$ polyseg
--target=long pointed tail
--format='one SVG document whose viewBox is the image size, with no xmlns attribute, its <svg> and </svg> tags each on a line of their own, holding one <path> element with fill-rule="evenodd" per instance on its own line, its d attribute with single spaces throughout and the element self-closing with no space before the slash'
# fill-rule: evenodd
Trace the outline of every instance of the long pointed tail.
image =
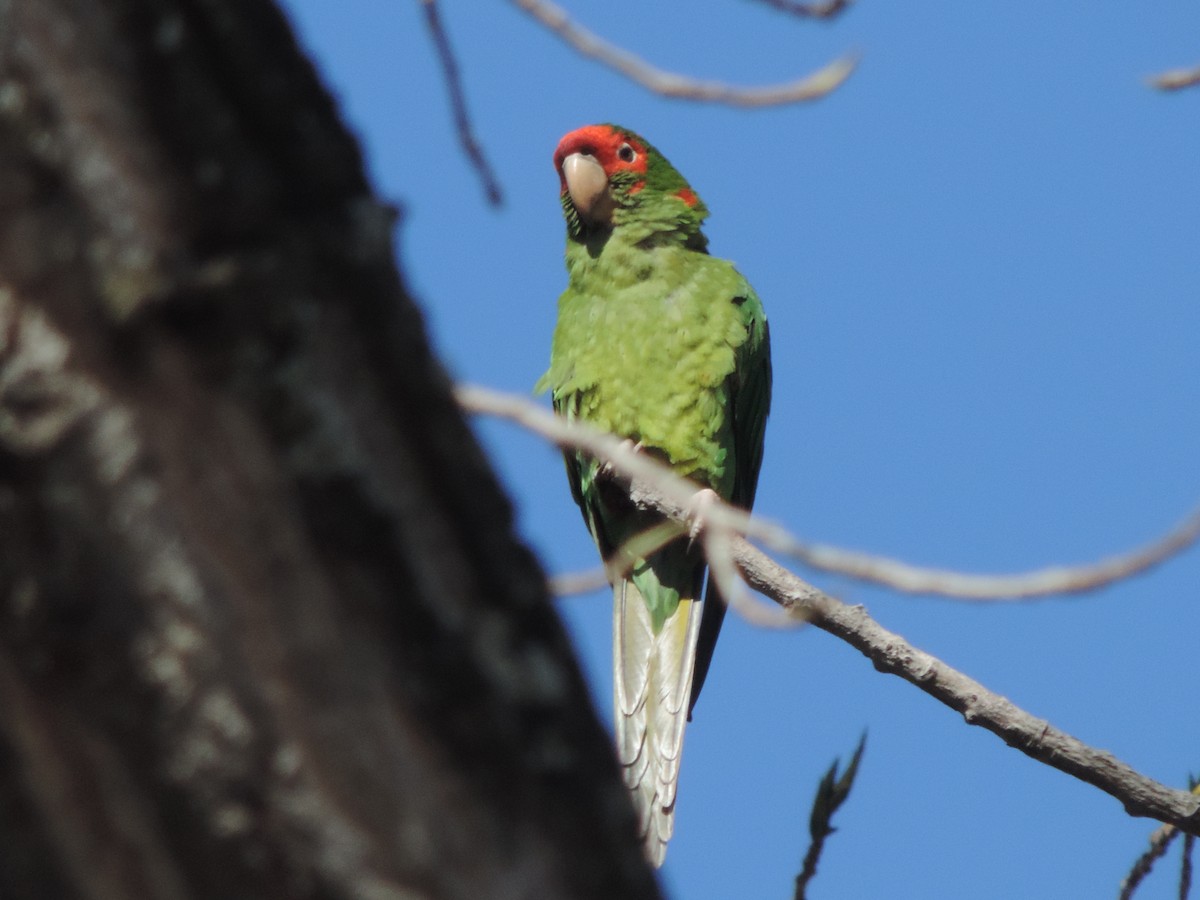
<svg viewBox="0 0 1200 900">
<path fill-rule="evenodd" d="M 649 607 L 635 584 L 627 579 L 614 584 L 614 668 L 616 741 L 626 783 L 633 795 L 648 858 L 656 866 L 661 866 L 674 825 L 674 811 L 684 729 L 686 725 L 703 603 L 685 598 L 656 634 L 653 629 Z"/>
</svg>

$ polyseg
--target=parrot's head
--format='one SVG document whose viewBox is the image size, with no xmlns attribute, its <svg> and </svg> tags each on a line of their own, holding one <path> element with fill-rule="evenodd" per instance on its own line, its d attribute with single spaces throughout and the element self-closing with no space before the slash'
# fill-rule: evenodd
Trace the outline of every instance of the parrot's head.
<svg viewBox="0 0 1200 900">
<path fill-rule="evenodd" d="M 570 237 L 580 240 L 590 233 L 630 226 L 646 231 L 647 236 L 661 232 L 676 233 L 691 243 L 703 241 L 699 228 L 707 214 L 707 208 L 686 181 L 656 149 L 636 133 L 615 124 L 589 125 L 568 133 L 560 141 L 554 155 L 554 164 L 560 180 L 561 199 Z"/>
</svg>

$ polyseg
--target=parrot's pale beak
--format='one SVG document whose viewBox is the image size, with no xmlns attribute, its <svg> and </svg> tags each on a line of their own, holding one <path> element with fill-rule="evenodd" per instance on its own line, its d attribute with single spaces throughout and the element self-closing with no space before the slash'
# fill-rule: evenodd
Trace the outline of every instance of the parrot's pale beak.
<svg viewBox="0 0 1200 900">
<path fill-rule="evenodd" d="M 572 153 L 563 160 L 562 170 L 572 204 L 581 217 L 590 224 L 604 224 L 610 221 L 615 205 L 610 192 L 606 173 L 598 161 L 592 156 L 581 153 Z"/>
</svg>

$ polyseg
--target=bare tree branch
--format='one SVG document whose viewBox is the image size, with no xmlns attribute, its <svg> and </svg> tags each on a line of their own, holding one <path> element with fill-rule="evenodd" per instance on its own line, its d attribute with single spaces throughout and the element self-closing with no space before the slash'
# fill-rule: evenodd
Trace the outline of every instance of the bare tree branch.
<svg viewBox="0 0 1200 900">
<path fill-rule="evenodd" d="M 781 611 L 778 606 L 764 604 L 751 595 L 733 562 L 730 541 L 737 533 L 729 529 L 707 522 L 693 524 L 693 539 L 701 540 L 710 571 L 709 577 L 715 581 L 726 604 L 749 623 L 757 627 L 775 629 L 792 629 L 803 625 L 803 617 Z M 626 574 L 633 562 L 681 536 L 685 531 L 679 524 L 669 519 L 629 540 L 610 556 L 603 567 L 550 580 L 551 590 L 559 597 L 592 592 L 610 586 Z M 635 481 L 627 485 L 631 498 L 637 503 L 643 484 Z M 644 487 L 653 498 L 657 496 L 655 485 L 649 484 Z"/>
<path fill-rule="evenodd" d="M 1149 847 L 1138 859 L 1120 884 L 1118 900 L 1130 900 L 1142 882 L 1152 869 L 1156 861 L 1163 856 L 1180 832 L 1172 825 L 1162 825 L 1151 834 Z"/>
<path fill-rule="evenodd" d="M 1147 80 L 1150 85 L 1164 91 L 1175 91 L 1195 86 L 1200 84 L 1200 66 L 1192 68 L 1181 68 L 1169 70 L 1150 77 Z"/>
<path fill-rule="evenodd" d="M 660 95 L 698 101 L 714 102 L 743 107 L 757 107 L 805 102 L 822 98 L 838 88 L 849 76 L 857 66 L 857 57 L 853 55 L 844 56 L 803 78 L 780 85 L 745 88 L 709 81 L 700 81 L 656 68 L 635 55 L 606 41 L 571 21 L 564 10 L 548 0 L 511 0 L 515 5 L 522 9 L 581 54 L 596 60 Z"/>
<path fill-rule="evenodd" d="M 608 574 L 602 566 L 584 571 L 571 572 L 550 576 L 548 582 L 550 590 L 556 597 L 563 598 L 592 592 L 610 585 Z"/>
<path fill-rule="evenodd" d="M 502 205 L 502 192 L 497 178 L 475 137 L 467 109 L 460 72 L 441 19 L 435 0 L 419 0 L 424 10 L 425 17 L 443 72 L 443 76 L 449 95 L 453 117 L 460 144 L 469 161 L 481 180 L 488 202 L 495 207 Z"/>
<path fill-rule="evenodd" d="M 899 676 L 963 715 L 965 721 L 991 732 L 1030 757 L 1086 782 L 1118 799 L 1130 815 L 1152 818 L 1173 824 L 1187 833 L 1200 834 L 1200 797 L 1164 785 L 1146 777 L 1105 751 L 1095 749 L 1027 712 L 876 623 L 861 606 L 849 606 L 817 590 L 783 568 L 741 538 L 734 545 L 735 558 L 750 586 L 790 609 L 804 609 L 811 624 L 842 639 L 867 656 L 878 670 Z"/>
<path fill-rule="evenodd" d="M 1089 591 L 1140 574 L 1181 552 L 1200 538 L 1200 508 L 1194 511 L 1171 531 L 1142 548 L 1083 565 L 1069 567 L 1057 566 L 1009 575 L 973 574 L 919 567 L 901 561 L 825 545 L 802 542 L 780 526 L 718 501 L 705 512 L 712 522 L 760 542 L 775 552 L 791 556 L 814 569 L 850 577 L 908 593 L 930 594 L 974 601 L 1012 601 Z M 605 435 L 580 423 L 568 423 L 528 399 L 475 386 L 458 386 L 458 401 L 470 411 L 504 417 L 562 446 L 577 448 L 607 459 L 627 477 L 653 485 L 673 500 L 685 505 L 698 488 L 646 454 L 633 453 L 612 435 Z M 562 584 L 575 590 L 593 583 L 586 574 L 566 576 Z"/>
<path fill-rule="evenodd" d="M 962 715 L 967 723 L 986 729 L 1030 757 L 1089 783 L 1119 800 L 1130 815 L 1156 819 L 1200 836 L 1200 796 L 1163 785 L 1142 775 L 1107 752 L 1092 747 L 1024 711 L 976 681 L 883 628 L 860 606 L 849 606 L 815 588 L 785 569 L 741 536 L 731 539 L 733 559 L 748 584 L 786 609 L 860 650 L 878 670 L 903 678 Z M 615 437 L 576 422 L 569 423 L 523 398 L 473 386 L 456 388 L 457 401 L 468 410 L 508 417 L 559 444 L 605 458 L 615 471 L 639 484 L 635 504 L 680 522 L 687 522 L 696 487 L 645 454 L 633 452 Z M 705 511 L 711 522 L 757 537 L 762 523 L 731 507 L 714 502 Z"/>
<path fill-rule="evenodd" d="M 758 0 L 780 11 L 803 18 L 826 19 L 832 19 L 846 10 L 851 4 L 851 0 L 824 0 L 824 2 L 796 2 L 796 0 Z"/>
<path fill-rule="evenodd" d="M 1014 574 L 973 574 L 920 567 L 898 560 L 816 544 L 770 545 L 775 549 L 793 556 L 814 568 L 878 584 L 908 593 L 931 594 L 971 601 L 996 601 L 1029 600 L 1058 595 L 1083 593 L 1141 574 L 1169 559 L 1195 543 L 1200 534 L 1200 511 L 1199 507 L 1167 533 L 1139 549 L 1077 566 L 1055 566 Z"/>
<path fill-rule="evenodd" d="M 1164 856 L 1169 847 L 1180 832 L 1176 827 L 1170 824 L 1164 824 L 1151 834 L 1148 848 L 1136 861 L 1119 886 L 1119 900 L 1130 900 L 1142 882 L 1149 874 L 1157 860 Z M 1191 870 L 1191 851 L 1194 838 L 1193 834 L 1185 834 L 1179 889 L 1179 898 L 1186 898 L 1190 890 Z M 1191 778 L 1189 789 L 1193 795 L 1200 795 L 1200 783 Z"/>
</svg>

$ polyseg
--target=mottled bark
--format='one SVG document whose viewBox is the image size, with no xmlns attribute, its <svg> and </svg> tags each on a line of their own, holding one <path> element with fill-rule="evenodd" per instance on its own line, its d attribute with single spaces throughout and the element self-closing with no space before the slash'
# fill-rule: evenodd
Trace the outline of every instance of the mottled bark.
<svg viewBox="0 0 1200 900">
<path fill-rule="evenodd" d="M 456 897 L 653 897 L 657 887 L 641 858 L 628 801 L 534 560 L 513 535 L 510 509 L 454 404 L 391 257 L 392 211 L 371 197 L 358 152 L 274 6 L 264 0 L 0 0 L 0 896 L 25 898 Z"/>
</svg>

